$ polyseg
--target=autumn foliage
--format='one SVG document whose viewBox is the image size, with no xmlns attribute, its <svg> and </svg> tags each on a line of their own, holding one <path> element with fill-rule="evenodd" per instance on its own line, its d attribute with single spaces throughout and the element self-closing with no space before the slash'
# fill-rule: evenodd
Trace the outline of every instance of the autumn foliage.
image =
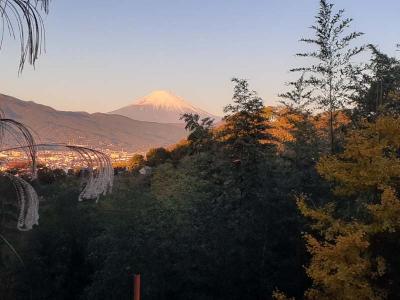
<svg viewBox="0 0 400 300">
<path fill-rule="evenodd" d="M 333 183 L 333 193 L 339 197 L 339 203 L 330 202 L 317 210 L 306 204 L 307 200 L 301 199 L 297 202 L 303 215 L 312 220 L 313 234 L 306 234 L 307 247 L 312 255 L 311 263 L 307 268 L 307 273 L 313 280 L 313 286 L 306 293 L 307 299 L 385 299 L 389 296 L 398 295 L 398 278 L 393 278 L 389 281 L 390 274 L 399 267 L 388 254 L 386 248 L 399 238 L 400 220 L 400 201 L 398 197 L 400 178 L 400 121 L 398 117 L 384 116 L 379 118 L 374 122 L 363 122 L 360 129 L 353 130 L 346 136 L 344 153 L 325 157 L 318 163 L 317 169 L 324 178 Z"/>
</svg>

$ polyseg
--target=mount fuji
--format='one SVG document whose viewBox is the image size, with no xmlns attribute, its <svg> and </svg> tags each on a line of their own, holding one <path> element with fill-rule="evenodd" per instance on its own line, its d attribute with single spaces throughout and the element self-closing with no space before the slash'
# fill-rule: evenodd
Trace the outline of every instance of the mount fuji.
<svg viewBox="0 0 400 300">
<path fill-rule="evenodd" d="M 29 127 L 32 131 L 38 143 L 69 143 L 87 146 L 91 148 L 102 149 L 109 149 L 115 151 L 121 151 L 121 149 L 130 152 L 143 152 L 151 148 L 171 145 L 186 137 L 187 133 L 181 124 L 160 124 L 156 122 L 147 122 L 134 120 L 124 116 L 100 113 L 96 113 L 90 114 L 86 112 L 59 111 L 47 106 L 30 101 L 25 101 L 9 96 L 0 93 L 0 108 L 6 117 L 22 123 Z"/>
<path fill-rule="evenodd" d="M 180 119 L 181 115 L 187 113 L 197 114 L 202 118 L 209 117 L 218 121 L 220 118 L 194 106 L 180 97 L 168 91 L 159 90 L 161 91 L 154 91 L 145 97 L 138 99 L 135 103 L 110 112 L 110 114 L 118 114 L 135 120 L 162 123 L 184 123 Z"/>
</svg>

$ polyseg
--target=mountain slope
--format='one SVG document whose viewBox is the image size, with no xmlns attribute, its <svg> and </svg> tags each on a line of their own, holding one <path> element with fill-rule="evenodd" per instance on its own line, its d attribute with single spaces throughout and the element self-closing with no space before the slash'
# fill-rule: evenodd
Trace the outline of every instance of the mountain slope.
<svg viewBox="0 0 400 300">
<path fill-rule="evenodd" d="M 169 145 L 175 143 L 187 135 L 181 124 L 162 124 L 149 122 L 137 121 L 120 115 L 97 113 L 91 114 L 84 112 L 78 112 L 58 111 L 50 107 L 31 102 L 24 101 L 8 96 L 0 94 L 0 108 L 5 114 L 6 118 L 11 118 L 23 123 L 30 127 L 35 133 L 39 142 L 48 143 L 71 143 L 99 147 L 105 149 L 135 151 L 142 151 L 152 147 Z"/>
<path fill-rule="evenodd" d="M 170 92 L 164 91 L 155 91 L 135 102 L 137 103 L 132 104 L 111 112 L 113 114 L 118 114 L 137 120 L 164 123 L 184 123 L 180 118 L 183 113 L 191 113 L 200 115 L 202 118 L 209 117 L 218 120 L 219 118 L 190 104 L 182 98 L 177 96 Z"/>
</svg>

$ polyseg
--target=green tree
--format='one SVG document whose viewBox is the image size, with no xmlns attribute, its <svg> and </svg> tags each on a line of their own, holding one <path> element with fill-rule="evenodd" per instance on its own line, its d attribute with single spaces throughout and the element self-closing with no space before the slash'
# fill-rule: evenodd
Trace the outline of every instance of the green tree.
<svg viewBox="0 0 400 300">
<path fill-rule="evenodd" d="M 193 152 L 200 151 L 208 150 L 212 142 L 213 134 L 213 119 L 207 117 L 200 120 L 199 115 L 195 114 L 187 113 L 182 115 L 181 119 L 185 120 L 185 129 L 190 132 L 187 138 L 190 143 Z"/>
<path fill-rule="evenodd" d="M 334 5 L 325 0 L 320 0 L 320 8 L 316 18 L 316 23 L 310 27 L 314 32 L 314 36 L 310 38 L 302 38 L 301 41 L 314 47 L 310 52 L 300 53 L 296 56 L 310 58 L 316 61 L 309 66 L 297 68 L 290 70 L 296 72 L 300 71 L 307 76 L 301 80 L 312 88 L 312 94 L 309 103 L 314 108 L 322 109 L 329 113 L 329 138 L 331 153 L 336 152 L 335 135 L 335 130 L 336 114 L 337 110 L 344 108 L 350 103 L 354 93 L 355 82 L 359 79 L 361 72 L 360 67 L 354 64 L 353 59 L 364 50 L 364 47 L 351 47 L 349 44 L 362 35 L 360 32 L 355 32 L 345 33 L 350 26 L 352 19 L 343 17 L 344 10 L 340 10 L 335 13 L 333 9 Z"/>
<path fill-rule="evenodd" d="M 308 111 L 309 107 L 312 102 L 312 91 L 309 84 L 307 84 L 305 77 L 306 73 L 304 71 L 299 79 L 293 82 L 289 82 L 287 85 L 292 87 L 292 90 L 285 93 L 279 95 L 283 100 L 280 102 L 291 111 L 294 111 L 304 113 Z"/>
<path fill-rule="evenodd" d="M 284 148 L 283 157 L 288 160 L 293 170 L 292 172 L 297 174 L 292 178 L 296 178 L 295 193 L 300 194 L 304 194 L 317 196 L 327 192 L 326 186 L 322 181 L 316 170 L 316 165 L 326 145 L 324 142 L 323 136 L 316 126 L 316 121 L 319 115 L 314 115 L 310 109 L 310 105 L 312 102 L 312 89 L 306 81 L 304 72 L 297 81 L 291 82 L 287 85 L 292 86 L 292 90 L 279 95 L 283 100 L 281 102 L 285 107 L 278 112 L 278 117 L 283 118 L 289 125 L 288 132 L 292 138 L 284 142 Z"/>
<path fill-rule="evenodd" d="M 225 157 L 236 167 L 232 173 L 232 189 L 239 189 L 241 194 L 248 194 L 247 196 L 257 190 L 256 186 L 260 184 L 260 178 L 257 174 L 260 161 L 264 161 L 266 157 L 275 153 L 275 148 L 271 141 L 273 139 L 272 135 L 267 132 L 268 126 L 263 102 L 256 92 L 249 89 L 249 83 L 245 80 L 235 78 L 231 80 L 234 84 L 233 103 L 228 105 L 224 108 L 225 115 L 223 119 L 225 123 L 223 127 L 217 135 L 218 140 L 221 144 Z"/>
<path fill-rule="evenodd" d="M 39 167 L 38 172 L 38 179 L 41 184 L 49 184 L 53 183 L 57 181 L 59 182 L 65 180 L 66 178 L 66 173 L 61 169 L 57 169 L 53 170 L 47 167 L 42 166 L 44 167 Z"/>
<path fill-rule="evenodd" d="M 136 172 L 145 165 L 145 160 L 143 155 L 139 154 L 135 154 L 128 160 L 127 165 L 128 170 L 132 172 Z"/>
<path fill-rule="evenodd" d="M 370 75 L 366 77 L 362 85 L 360 85 L 358 94 L 355 98 L 356 107 L 354 111 L 354 117 L 358 119 L 367 118 L 372 120 L 383 114 L 400 114 L 400 61 L 394 57 L 390 57 L 382 52 L 376 47 L 369 44 L 369 48 L 372 52 L 372 57 L 371 62 L 368 67 L 370 71 Z"/>
<path fill-rule="evenodd" d="M 153 188 L 151 182 L 153 178 L 132 176 L 118 178 L 116 185 L 116 190 L 99 208 L 100 223 L 103 229 L 98 234 L 89 244 L 88 258 L 94 267 L 94 272 L 91 282 L 86 288 L 84 299 L 121 299 L 128 298 L 132 287 L 133 274 L 141 273 L 144 281 L 142 293 L 146 299 L 193 299 L 183 295 L 190 289 L 186 286 L 188 282 L 187 278 L 190 273 L 190 259 L 188 239 L 190 235 L 190 226 L 187 226 L 187 218 L 183 209 L 189 202 L 180 197 L 179 191 L 185 192 L 184 187 L 165 195 L 157 194 L 163 182 L 158 176 L 162 177 L 164 172 L 170 177 L 168 183 L 180 185 L 172 179 L 184 178 L 176 174 L 170 164 L 164 164 L 155 168 L 155 179 L 158 186 Z M 180 205 L 172 201 L 178 198 Z M 187 181 L 192 185 L 189 177 Z M 155 196 L 162 195 L 161 199 Z M 157 168 L 161 168 L 158 174 Z"/>
<path fill-rule="evenodd" d="M 146 154 L 146 157 L 147 165 L 153 167 L 159 165 L 163 163 L 168 159 L 170 158 L 170 154 L 169 151 L 162 147 L 158 147 L 160 148 L 153 148 L 149 150 Z"/>
<path fill-rule="evenodd" d="M 267 120 L 264 111 L 264 105 L 262 99 L 258 96 L 256 92 L 249 89 L 249 85 L 247 81 L 241 79 L 233 78 L 232 81 L 234 84 L 233 104 L 227 105 L 224 109 L 224 113 L 226 114 L 223 119 L 225 123 L 221 137 L 223 142 L 232 146 L 232 148 L 235 158 L 242 159 L 248 159 L 248 149 L 253 148 L 266 140 L 271 139 L 271 136 L 266 132 L 267 126 Z"/>
</svg>

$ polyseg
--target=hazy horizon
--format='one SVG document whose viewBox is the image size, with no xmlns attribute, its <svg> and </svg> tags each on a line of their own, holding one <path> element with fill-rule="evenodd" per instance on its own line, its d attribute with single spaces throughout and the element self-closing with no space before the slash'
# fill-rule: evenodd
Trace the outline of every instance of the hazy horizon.
<svg viewBox="0 0 400 300">
<path fill-rule="evenodd" d="M 46 51 L 37 62 L 36 70 L 27 65 L 22 75 L 18 75 L 18 41 L 4 43 L 1 51 L 0 64 L 2 71 L 0 75 L 0 93 L 50 106 L 60 110 L 98 112 L 108 112 L 130 104 L 154 90 L 170 90 L 198 107 L 217 115 L 222 115 L 222 107 L 230 101 L 232 92 L 230 78 L 235 76 L 249 79 L 251 87 L 257 91 L 267 104 L 274 104 L 278 94 L 285 89 L 284 83 L 292 78 L 288 71 L 291 67 L 301 65 L 301 59 L 295 59 L 294 54 L 304 48 L 298 41 L 302 36 L 307 36 L 318 7 L 318 1 L 311 0 L 295 1 L 237 1 L 233 3 L 226 1 L 176 1 L 172 2 L 152 1 L 147 2 L 119 1 L 110 7 L 109 2 L 90 0 L 83 2 L 73 1 L 52 1 L 50 15 L 45 17 L 46 35 Z M 361 41 L 376 44 L 389 55 L 395 55 L 395 45 L 400 35 L 400 28 L 396 25 L 400 2 L 395 0 L 373 1 L 351 1 L 337 0 L 336 9 L 345 8 L 345 15 L 354 18 L 352 29 L 366 32 Z M 392 8 L 384 11 L 383 6 Z"/>
</svg>

